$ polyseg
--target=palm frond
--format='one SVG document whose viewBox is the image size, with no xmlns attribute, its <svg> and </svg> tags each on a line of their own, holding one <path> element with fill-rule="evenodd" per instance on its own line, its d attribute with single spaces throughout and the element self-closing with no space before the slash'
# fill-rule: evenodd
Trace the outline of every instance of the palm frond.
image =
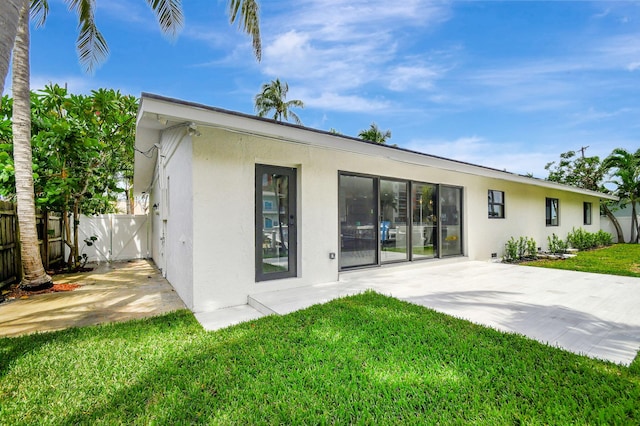
<svg viewBox="0 0 640 426">
<path fill-rule="evenodd" d="M 181 0 L 146 0 L 149 6 L 155 14 L 162 32 L 171 37 L 176 37 L 182 29 L 184 25 L 184 18 L 181 4 Z"/>
<path fill-rule="evenodd" d="M 48 15 L 49 9 L 48 0 L 31 0 L 30 15 L 31 20 L 35 23 L 36 27 L 43 27 Z"/>
<path fill-rule="evenodd" d="M 76 42 L 76 46 L 80 62 L 87 72 L 92 73 L 95 68 L 108 57 L 109 51 L 106 41 L 96 25 L 94 16 L 95 8 L 95 0 L 66 0 L 70 10 L 74 10 L 78 16 L 78 22 L 79 34 Z"/>
<path fill-rule="evenodd" d="M 238 27 L 252 37 L 252 43 L 255 56 L 259 62 L 261 59 L 261 39 L 259 23 L 259 7 L 256 0 L 230 0 L 229 5 L 229 11 L 230 23 L 234 23 L 238 19 Z"/>
</svg>

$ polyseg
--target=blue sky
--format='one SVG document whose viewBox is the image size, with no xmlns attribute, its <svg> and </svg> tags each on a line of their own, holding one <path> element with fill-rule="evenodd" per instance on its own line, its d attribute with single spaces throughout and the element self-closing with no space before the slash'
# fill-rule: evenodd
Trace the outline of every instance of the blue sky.
<svg viewBox="0 0 640 426">
<path fill-rule="evenodd" d="M 393 133 L 389 142 L 410 149 L 515 172 L 547 177 L 544 164 L 558 159 L 561 152 L 588 146 L 586 154 L 604 157 L 614 148 L 640 149 L 640 2 L 494 1 L 282 0 L 260 2 L 263 58 L 259 64 L 253 56 L 249 38 L 227 23 L 227 1 L 185 0 L 185 27 L 177 39 L 163 38 L 144 0 L 98 0 L 97 23 L 111 47 L 110 58 L 90 76 L 82 71 L 75 52 L 76 20 L 60 0 L 50 0 L 50 15 L 44 28 L 32 30 L 32 88 L 37 89 L 49 82 L 67 85 L 73 93 L 85 93 L 103 86 L 136 95 L 148 92 L 251 114 L 255 112 L 253 100 L 261 85 L 278 77 L 290 85 L 289 99 L 302 99 L 306 108 L 296 111 L 306 126 L 355 136 L 373 122 Z"/>
</svg>

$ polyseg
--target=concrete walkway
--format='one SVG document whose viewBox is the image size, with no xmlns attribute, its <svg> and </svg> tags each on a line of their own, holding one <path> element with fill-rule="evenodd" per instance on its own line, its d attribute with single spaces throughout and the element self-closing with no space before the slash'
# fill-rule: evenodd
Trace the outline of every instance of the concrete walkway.
<svg viewBox="0 0 640 426">
<path fill-rule="evenodd" d="M 369 289 L 499 330 L 517 333 L 573 352 L 628 365 L 632 362 L 640 347 L 640 278 L 635 278 L 528 267 L 462 259 L 457 261 L 426 262 L 341 273 L 340 282 L 252 295 L 249 299 L 250 306 L 243 306 L 195 315 L 206 329 L 216 329 L 234 323 L 259 317 L 265 314 L 284 314 L 343 296 L 356 294 Z"/>
<path fill-rule="evenodd" d="M 151 263 L 145 260 L 107 263 L 100 264 L 91 272 L 55 275 L 53 280 L 55 284 L 72 283 L 82 284 L 75 291 L 50 293 L 29 296 L 27 300 L 14 300 L 0 304 L 0 336 L 15 336 L 37 332 L 51 331 L 72 327 L 78 327 L 109 322 L 116 322 L 153 316 L 180 309 L 186 308 L 177 294 Z"/>
</svg>

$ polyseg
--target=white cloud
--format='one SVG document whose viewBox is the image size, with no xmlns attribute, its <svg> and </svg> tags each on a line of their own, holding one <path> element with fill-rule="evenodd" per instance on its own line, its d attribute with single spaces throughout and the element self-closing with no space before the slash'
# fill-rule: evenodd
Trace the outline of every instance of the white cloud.
<svg viewBox="0 0 640 426">
<path fill-rule="evenodd" d="M 523 150 L 517 143 L 498 143 L 489 141 L 482 137 L 474 135 L 461 137 L 453 140 L 443 140 L 415 139 L 406 144 L 402 144 L 402 147 L 424 153 L 469 163 L 520 174 L 532 173 L 535 177 L 544 177 L 548 176 L 543 167 L 549 162 L 550 154 L 542 152 L 537 152 L 531 148 Z"/>
<path fill-rule="evenodd" d="M 296 92 L 291 92 L 290 99 L 303 99 L 306 107 L 310 107 L 327 110 L 349 112 L 382 112 L 391 108 L 391 103 L 385 100 L 371 99 L 355 95 L 345 95 L 329 92 L 324 92 L 318 95 L 300 93 L 299 97 L 295 96 Z"/>
<path fill-rule="evenodd" d="M 449 6 L 448 2 L 415 0 L 391 4 L 387 1 L 377 0 L 366 1 L 326 0 L 309 0 L 299 2 L 287 13 L 272 21 L 263 21 L 263 53 L 262 70 L 270 78 L 280 78 L 306 92 L 305 103 L 323 105 L 325 101 L 340 93 L 340 98 L 350 111 L 361 110 L 363 101 L 375 110 L 387 107 L 388 102 L 375 99 L 367 99 L 367 85 L 380 84 L 395 91 L 406 90 L 408 85 L 413 89 L 430 90 L 430 82 L 437 76 L 436 67 L 431 67 L 425 60 L 419 61 L 414 58 L 403 58 L 398 56 L 404 42 L 399 34 L 414 26 L 424 27 L 437 24 L 449 18 Z M 358 91 L 358 96 L 344 95 Z M 334 109 L 344 109 L 342 105 L 336 105 Z"/>
<path fill-rule="evenodd" d="M 389 81 L 388 85 L 389 89 L 396 91 L 415 90 L 415 89 L 426 90 L 430 90 L 434 88 L 434 82 L 441 76 L 441 71 L 433 67 L 421 65 L 414 66 L 408 65 L 400 65 L 389 70 Z"/>
</svg>

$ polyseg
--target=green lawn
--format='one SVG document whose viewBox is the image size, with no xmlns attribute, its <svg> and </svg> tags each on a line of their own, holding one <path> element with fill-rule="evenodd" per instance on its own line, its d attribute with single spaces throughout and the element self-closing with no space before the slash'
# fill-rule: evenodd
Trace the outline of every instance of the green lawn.
<svg viewBox="0 0 640 426">
<path fill-rule="evenodd" d="M 0 339 L 0 424 L 344 424 L 352 423 L 365 424 L 640 424 L 640 355 L 629 368 L 568 353 L 513 334 L 506 334 L 370 292 L 282 316 L 271 316 L 216 332 L 204 332 L 190 313 L 183 311 L 147 320 L 15 338 Z"/>
<path fill-rule="evenodd" d="M 609 247 L 588 251 L 578 252 L 576 257 L 563 260 L 541 260 L 523 263 L 524 265 L 537 266 L 551 268 L 617 275 L 640 277 L 640 244 L 616 244 Z"/>
</svg>

